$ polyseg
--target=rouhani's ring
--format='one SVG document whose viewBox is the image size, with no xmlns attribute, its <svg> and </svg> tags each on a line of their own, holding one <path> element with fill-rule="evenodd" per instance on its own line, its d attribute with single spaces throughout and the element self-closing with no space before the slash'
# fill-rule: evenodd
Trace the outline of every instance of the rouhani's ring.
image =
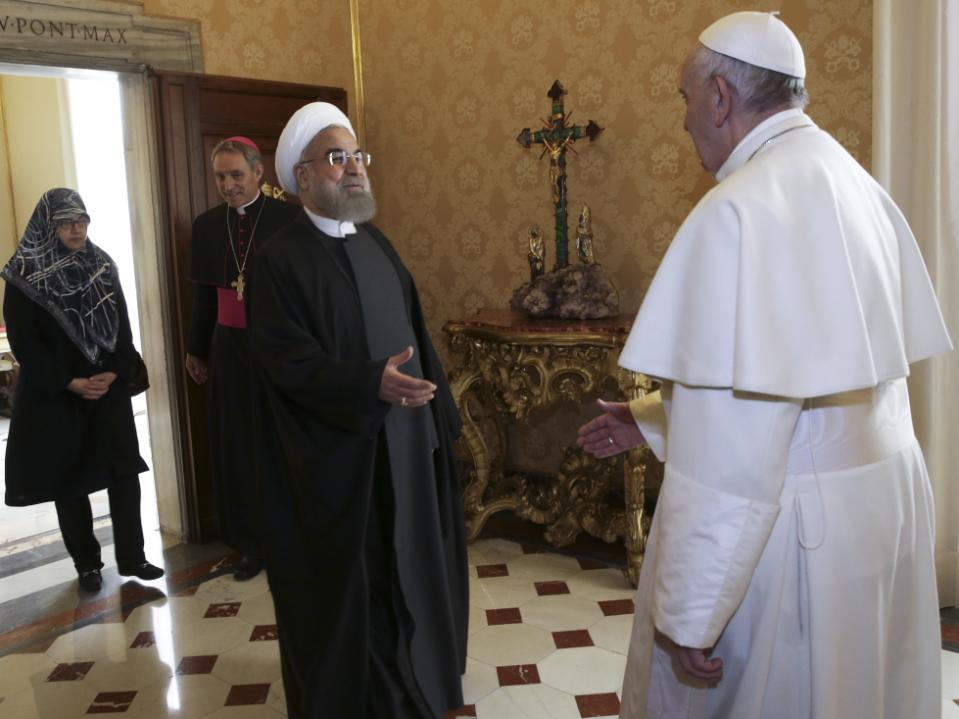
<svg viewBox="0 0 959 719">
<path fill-rule="evenodd" d="M 608 441 L 610 445 L 614 445 L 615 444 L 614 439 L 610 436 L 608 436 Z"/>
<path fill-rule="evenodd" d="M 405 396 L 401 397 L 400 402 L 401 406 L 407 406 L 408 404 L 407 398 Z"/>
</svg>

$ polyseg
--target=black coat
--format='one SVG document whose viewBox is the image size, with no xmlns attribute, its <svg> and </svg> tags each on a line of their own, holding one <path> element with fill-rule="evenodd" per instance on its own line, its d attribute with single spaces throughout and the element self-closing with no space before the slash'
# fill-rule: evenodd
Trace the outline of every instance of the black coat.
<svg viewBox="0 0 959 719">
<path fill-rule="evenodd" d="M 217 302 L 216 287 L 228 288 L 237 278 L 237 268 L 229 242 L 226 226 L 226 219 L 228 211 L 235 228 L 236 212 L 223 203 L 203 212 L 195 218 L 192 227 L 190 251 L 191 258 L 190 277 L 193 286 L 193 303 L 187 336 L 187 352 L 198 357 L 208 357 L 214 327 L 217 317 Z M 261 195 L 247 210 L 256 219 L 250 257 L 246 264 L 245 279 L 248 284 L 252 284 L 256 254 L 262 250 L 270 236 L 290 222 L 299 214 L 300 206 Z"/>
<path fill-rule="evenodd" d="M 351 279 L 324 244 L 323 236 L 304 214 L 273 237 L 257 260 L 257 279 L 251 302 L 251 351 L 262 382 L 264 408 L 254 413 L 264 450 L 260 455 L 267 567 L 273 591 L 315 592 L 317 603 L 302 618 L 303 631 L 314 630 L 316 639 L 301 671 L 313 693 L 309 705 L 326 708 L 327 716 L 351 716 L 356 707 L 365 707 L 363 679 L 368 655 L 368 585 L 364 557 L 364 543 L 377 439 L 391 405 L 378 399 L 379 383 L 387 360 L 370 358 L 360 301 Z M 408 547 L 409 555 L 395 557 L 400 578 L 429 583 L 429 606 L 408 606 L 414 624 L 432 638 L 426 666 L 413 666 L 430 706 L 439 712 L 462 703 L 460 676 L 465 667 L 468 608 L 468 582 L 461 490 L 455 471 L 453 443 L 462 428 L 459 415 L 428 333 L 413 280 L 388 240 L 373 226 L 365 226 L 395 266 L 402 285 L 425 376 L 439 388 L 431 405 L 440 446 L 433 454 L 437 488 L 426 501 L 437 501 L 440 527 L 401 526 L 411 519 L 396 515 L 397 534 L 411 538 L 435 537 L 441 546 Z"/>
<path fill-rule="evenodd" d="M 138 481 L 136 475 L 148 469 L 140 455 L 128 385 L 134 368 L 135 353 L 125 301 L 119 293 L 119 329 L 115 353 L 101 352 L 97 364 L 90 363 L 66 334 L 50 313 L 30 299 L 13 284 L 6 284 L 3 312 L 12 351 L 20 367 L 6 452 L 6 505 L 25 506 L 104 489 L 115 481 Z M 88 377 L 110 370 L 118 376 L 105 395 L 97 400 L 86 400 L 66 388 L 73 379 Z"/>
</svg>

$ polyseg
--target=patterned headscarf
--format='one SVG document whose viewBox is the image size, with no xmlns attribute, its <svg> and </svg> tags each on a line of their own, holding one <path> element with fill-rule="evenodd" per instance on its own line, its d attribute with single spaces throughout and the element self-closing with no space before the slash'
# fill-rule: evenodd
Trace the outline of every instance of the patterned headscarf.
<svg viewBox="0 0 959 719">
<path fill-rule="evenodd" d="M 59 240 L 56 224 L 62 221 L 90 220 L 84 204 L 77 191 L 65 188 L 54 188 L 44 193 L 33 212 L 15 253 L 0 274 L 53 316 L 78 348 L 90 362 L 96 362 L 101 350 L 115 351 L 119 324 L 118 311 L 119 279 L 115 265 L 109 255 L 87 239 L 83 248 L 73 252 Z"/>
</svg>

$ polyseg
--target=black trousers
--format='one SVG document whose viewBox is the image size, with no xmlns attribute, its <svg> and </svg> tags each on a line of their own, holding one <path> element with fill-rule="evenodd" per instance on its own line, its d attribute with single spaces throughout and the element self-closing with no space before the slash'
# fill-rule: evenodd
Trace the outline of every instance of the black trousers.
<svg viewBox="0 0 959 719">
<path fill-rule="evenodd" d="M 144 541 L 140 513 L 140 485 L 138 476 L 116 478 L 107 489 L 114 537 L 115 557 L 118 566 L 132 566 L 145 562 Z M 55 500 L 55 505 L 64 542 L 78 573 L 104 567 L 101 558 L 101 547 L 94 534 L 92 511 L 89 495 L 83 495 Z"/>
</svg>

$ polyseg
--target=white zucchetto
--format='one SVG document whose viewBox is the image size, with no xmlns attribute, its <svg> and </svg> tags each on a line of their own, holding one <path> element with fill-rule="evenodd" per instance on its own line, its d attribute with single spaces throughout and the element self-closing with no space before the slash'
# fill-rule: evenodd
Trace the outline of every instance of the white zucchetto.
<svg viewBox="0 0 959 719">
<path fill-rule="evenodd" d="M 302 107 L 293 114 L 281 134 L 279 139 L 275 157 L 275 167 L 277 176 L 282 187 L 286 192 L 296 195 L 300 194 L 293 169 L 301 158 L 302 152 L 318 133 L 331 126 L 341 126 L 349 131 L 355 138 L 356 134 L 347 116 L 335 105 L 325 102 L 313 102 Z"/>
<path fill-rule="evenodd" d="M 806 73 L 803 50 L 796 36 L 775 14 L 763 12 L 737 12 L 721 18 L 705 29 L 699 36 L 699 42 L 713 51 L 755 66 L 775 71 L 793 77 L 804 78 Z"/>
</svg>

